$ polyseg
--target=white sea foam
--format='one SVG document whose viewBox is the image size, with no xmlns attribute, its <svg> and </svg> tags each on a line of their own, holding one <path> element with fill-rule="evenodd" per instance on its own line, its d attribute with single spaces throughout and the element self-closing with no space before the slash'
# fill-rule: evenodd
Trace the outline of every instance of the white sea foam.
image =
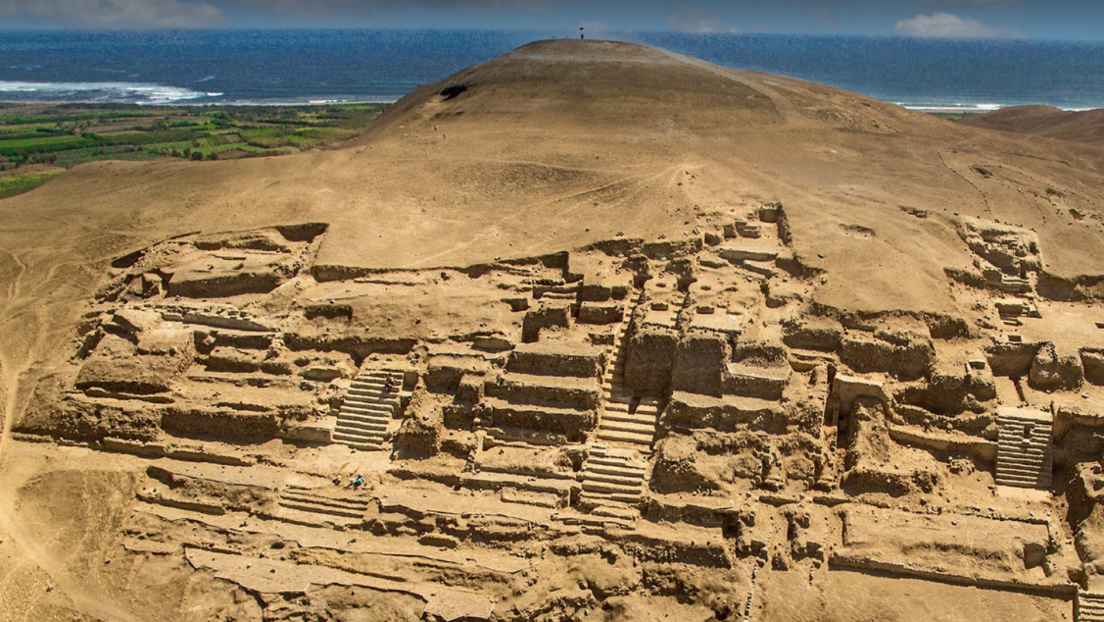
<svg viewBox="0 0 1104 622">
<path fill-rule="evenodd" d="M 185 88 L 154 84 L 123 82 L 36 82 L 0 81 L 0 101 L 29 101 L 95 103 L 130 103 L 160 105 L 192 100 L 209 96 L 208 94 Z"/>
<path fill-rule="evenodd" d="M 903 103 L 899 102 L 896 104 L 908 109 L 925 112 L 943 112 L 952 113 L 956 112 L 969 113 L 991 112 L 1002 109 L 1004 104 L 994 103 L 964 103 L 942 104 L 921 104 Z"/>
<path fill-rule="evenodd" d="M 900 102 L 894 103 L 907 109 L 924 112 L 953 113 L 980 113 L 996 111 L 1011 106 L 1019 104 L 975 103 L 931 104 L 916 104 Z M 1059 107 L 1059 109 L 1068 112 L 1082 112 L 1099 109 L 1091 107 Z"/>
</svg>

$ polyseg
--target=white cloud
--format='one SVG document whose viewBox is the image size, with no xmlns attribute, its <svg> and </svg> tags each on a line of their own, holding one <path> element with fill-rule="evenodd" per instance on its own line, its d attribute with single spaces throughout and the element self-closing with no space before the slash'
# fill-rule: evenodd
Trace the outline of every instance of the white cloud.
<svg viewBox="0 0 1104 622">
<path fill-rule="evenodd" d="M 724 33 L 739 34 L 739 30 L 724 23 L 716 12 L 711 9 L 699 6 L 689 1 L 683 4 L 673 13 L 667 16 L 666 20 L 673 29 L 680 32 L 695 33 Z"/>
<path fill-rule="evenodd" d="M 896 34 L 901 36 L 933 38 L 962 38 L 966 39 L 991 38 L 1025 38 L 1025 34 L 1016 31 L 989 26 L 975 19 L 962 17 L 944 12 L 938 12 L 931 15 L 917 15 L 913 18 L 896 22 L 895 29 Z"/>
<path fill-rule="evenodd" d="M 999 9 L 1008 8 L 1020 4 L 1020 0 L 921 0 L 922 4 L 939 7 L 946 6 L 956 7 L 969 6 L 990 9 Z"/>
<path fill-rule="evenodd" d="M 95 28 L 128 28 L 132 27 L 175 28 L 199 27 L 220 25 L 227 21 L 225 14 L 217 6 L 200 1 L 164 0 L 0 0 L 0 16 L 22 23 L 76 26 Z"/>
<path fill-rule="evenodd" d="M 391 10 L 406 8 L 413 6 L 435 9 L 472 9 L 494 13 L 517 9 L 535 12 L 548 12 L 554 10 L 557 4 L 554 0 L 229 0 L 229 4 L 267 15 L 292 15 L 311 18 L 332 17 L 343 11 L 358 13 L 369 13 L 383 9 Z"/>
</svg>

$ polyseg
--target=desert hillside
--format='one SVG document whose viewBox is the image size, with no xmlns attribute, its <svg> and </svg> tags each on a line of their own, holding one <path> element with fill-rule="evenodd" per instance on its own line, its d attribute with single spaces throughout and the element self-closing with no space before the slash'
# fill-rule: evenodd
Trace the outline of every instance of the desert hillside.
<svg viewBox="0 0 1104 622">
<path fill-rule="evenodd" d="M 1104 434 L 1104 190 L 1099 149 L 1046 110 L 1008 110 L 957 124 L 823 85 L 719 67 L 664 50 L 600 41 L 544 41 L 417 89 L 341 148 L 230 162 L 88 163 L 0 206 L 0 387 L 4 394 L 0 471 L 0 620 L 284 620 L 911 620 L 1104 620 L 1102 466 Z"/>
<path fill-rule="evenodd" d="M 1034 105 L 1026 105 L 1007 108 L 979 115 L 964 118 L 961 123 L 974 127 L 1082 143 L 1087 145 L 1098 146 L 1104 135 L 1104 114 L 1101 110 L 1075 111 L 1065 111 L 1050 106 Z"/>
</svg>

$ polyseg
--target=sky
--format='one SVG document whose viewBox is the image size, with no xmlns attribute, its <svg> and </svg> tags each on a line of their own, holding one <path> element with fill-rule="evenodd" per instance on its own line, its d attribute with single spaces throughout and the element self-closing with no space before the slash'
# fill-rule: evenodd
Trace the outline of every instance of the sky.
<svg viewBox="0 0 1104 622">
<path fill-rule="evenodd" d="M 620 32 L 758 33 L 1071 40 L 1104 40 L 1104 0 L 471 0 L 0 0 L 0 28 L 95 29 L 155 28 L 271 28 L 508 29 L 549 31 L 575 35 L 581 26 L 594 39 Z"/>
</svg>

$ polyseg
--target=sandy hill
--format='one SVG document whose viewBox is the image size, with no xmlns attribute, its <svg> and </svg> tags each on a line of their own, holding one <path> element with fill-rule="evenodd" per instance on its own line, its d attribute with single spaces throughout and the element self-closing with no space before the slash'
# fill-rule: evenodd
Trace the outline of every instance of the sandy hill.
<svg viewBox="0 0 1104 622">
<path fill-rule="evenodd" d="M 730 620 L 860 619 L 1045 620 L 1104 612 L 1104 505 L 1099 462 L 1104 443 L 1104 180 L 1096 146 L 954 123 L 827 86 L 722 67 L 666 51 L 610 41 L 537 42 L 413 91 L 347 146 L 293 156 L 216 162 L 94 163 L 69 171 L 29 194 L 0 201 L 0 371 L 4 423 L 0 454 L 0 622 L 14 610 L 40 620 L 345 619 L 606 620 L 659 619 Z M 1007 126 L 1046 129 L 1049 111 L 1006 111 Z"/>
<path fill-rule="evenodd" d="M 1036 105 L 1026 105 L 1006 108 L 992 112 L 965 118 L 960 123 L 969 126 L 999 131 L 1024 134 L 1094 145 L 1099 145 L 1104 135 L 1104 111 L 1099 110 L 1077 111 L 1064 111 L 1050 106 Z"/>
</svg>

